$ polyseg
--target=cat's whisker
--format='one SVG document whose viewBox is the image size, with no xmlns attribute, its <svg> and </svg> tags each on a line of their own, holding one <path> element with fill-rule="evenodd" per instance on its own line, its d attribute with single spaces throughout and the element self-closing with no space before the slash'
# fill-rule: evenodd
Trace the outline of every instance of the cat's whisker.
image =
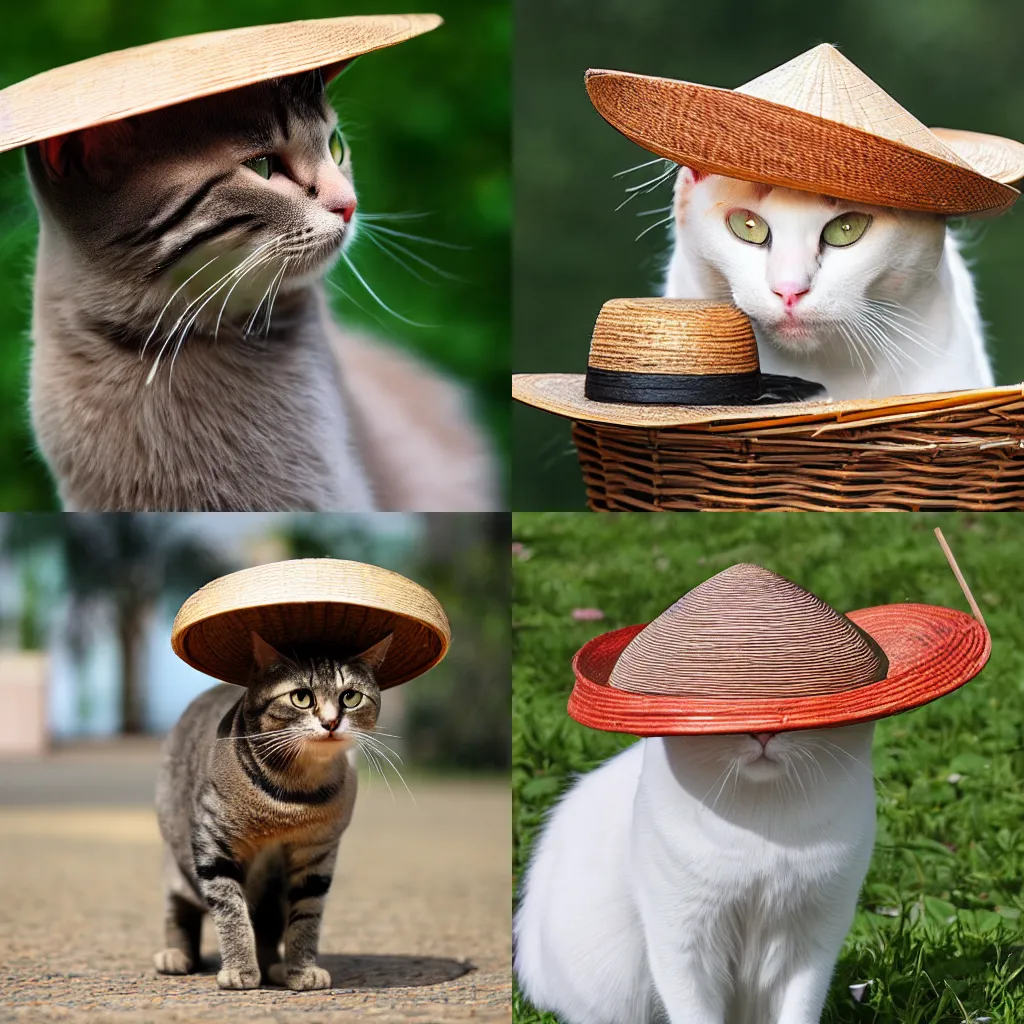
<svg viewBox="0 0 1024 1024">
<path fill-rule="evenodd" d="M 864 361 L 858 341 L 849 325 L 848 321 L 844 318 L 838 318 L 836 322 L 837 327 L 849 343 L 852 352 L 855 356 L 861 369 L 862 375 L 866 383 L 869 377 L 867 366 Z"/>
<path fill-rule="evenodd" d="M 411 326 L 428 329 L 435 325 L 424 324 L 412 320 L 395 311 L 382 300 L 359 272 L 346 252 L 343 249 L 340 253 L 341 258 L 349 269 L 366 291 L 378 304 L 383 309 L 399 320 Z"/>
<path fill-rule="evenodd" d="M 366 215 L 361 215 L 361 219 L 364 223 L 364 230 L 369 230 L 413 242 L 458 251 L 471 251 L 471 247 L 448 242 L 391 228 L 367 219 Z"/>
<path fill-rule="evenodd" d="M 615 213 L 622 209 L 631 201 L 640 195 L 648 194 L 653 191 L 672 176 L 673 168 L 669 168 L 664 174 L 657 178 L 626 190 L 629 194 L 615 209 Z"/>
<path fill-rule="evenodd" d="M 360 751 L 367 760 L 368 764 L 375 768 L 388 789 L 393 801 L 395 800 L 394 792 L 380 763 L 375 753 L 369 748 L 357 741 Z"/>
<path fill-rule="evenodd" d="M 268 304 L 262 333 L 265 338 L 269 336 L 272 318 L 273 307 L 282 285 L 290 262 L 293 257 L 285 255 L 281 268 L 278 273 L 275 286 Z"/>
<path fill-rule="evenodd" d="M 901 352 L 890 340 L 882 328 L 865 316 L 858 322 L 863 330 L 886 359 L 893 371 L 894 376 L 899 380 L 903 360 L 911 358 L 908 353 Z"/>
<path fill-rule="evenodd" d="M 220 308 L 214 330 L 213 336 L 215 341 L 219 336 L 219 331 L 224 313 L 232 295 L 235 289 L 244 278 L 250 270 L 254 269 L 265 261 L 261 260 L 255 265 L 247 268 L 246 272 L 237 278 L 228 291 Z M 258 251 L 262 251 L 266 246 L 275 245 L 282 242 L 286 236 L 282 236 L 281 238 L 275 239 L 268 243 Z M 273 252 L 265 256 L 267 260 L 273 257 Z"/>
<path fill-rule="evenodd" d="M 158 329 L 164 314 L 177 296 L 187 286 L 189 282 L 219 258 L 221 254 L 217 254 L 199 268 L 179 285 L 164 304 L 150 332 L 147 336 L 140 350 L 140 360 L 144 356 L 146 348 Z"/>
<path fill-rule="evenodd" d="M 915 344 L 930 355 L 936 356 L 941 355 L 941 350 L 930 342 L 927 338 L 904 322 L 892 319 L 892 314 L 876 309 L 869 309 L 865 311 L 867 316 L 873 318 L 882 325 L 898 335 Z"/>
<path fill-rule="evenodd" d="M 670 215 L 662 219 L 651 224 L 637 235 L 634 241 L 638 241 L 649 232 L 674 221 L 674 214 L 670 214 Z"/>
<path fill-rule="evenodd" d="M 655 158 L 615 173 L 611 176 L 614 178 L 622 177 L 641 169 L 661 163 L 665 162 L 664 158 Z"/>
<path fill-rule="evenodd" d="M 375 744 L 372 748 L 375 755 L 384 759 L 396 774 L 415 804 L 415 798 L 404 777 L 401 772 L 385 751 Z M 362 734 L 356 742 L 367 742 L 368 736 Z"/>
<path fill-rule="evenodd" d="M 378 738 L 371 732 L 352 727 L 351 732 L 357 733 L 368 742 L 376 749 L 381 748 L 394 756 L 400 763 L 404 763 L 403 758 L 391 747 Z"/>
<path fill-rule="evenodd" d="M 185 335 L 203 308 L 218 292 L 228 280 L 237 275 L 236 284 L 245 276 L 248 271 L 263 262 L 267 251 L 281 240 L 273 239 L 258 247 L 237 266 L 226 273 L 187 304 L 184 310 L 170 330 L 157 355 L 146 381 L 147 386 L 152 382 L 158 369 L 161 359 L 182 323 L 188 316 L 193 306 L 200 303 L 196 312 L 183 328 L 180 339 L 175 349 L 175 355 L 183 342 Z M 204 267 L 213 262 L 211 259 Z"/>
<path fill-rule="evenodd" d="M 644 211 L 639 211 L 634 215 L 638 218 L 652 216 L 661 213 L 665 213 L 673 210 L 675 208 L 670 204 L 660 208 Z"/>
<path fill-rule="evenodd" d="M 434 282 L 425 277 L 407 263 L 398 253 L 429 270 L 440 277 L 450 281 L 462 282 L 464 279 L 440 268 L 394 240 L 381 239 L 375 235 L 373 231 L 368 230 L 363 233 L 373 245 L 417 279 L 426 284 L 433 286 Z"/>
</svg>

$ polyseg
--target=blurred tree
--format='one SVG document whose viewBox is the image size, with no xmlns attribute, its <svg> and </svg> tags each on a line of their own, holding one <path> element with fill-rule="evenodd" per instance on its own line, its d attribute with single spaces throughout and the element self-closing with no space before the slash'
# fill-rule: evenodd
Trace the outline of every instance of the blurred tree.
<svg viewBox="0 0 1024 1024">
<path fill-rule="evenodd" d="M 120 662 L 121 728 L 126 734 L 144 731 L 142 647 L 150 620 L 160 599 L 165 595 L 182 596 L 235 567 L 227 564 L 221 555 L 187 531 L 187 519 L 176 523 L 173 515 L 154 514 L 77 513 L 49 515 L 9 515 L 0 542 L 9 553 L 17 554 L 44 548 L 56 553 L 62 564 L 73 646 L 81 649 L 81 639 L 94 612 L 101 609 L 112 616 L 119 648 Z"/>
<path fill-rule="evenodd" d="M 420 580 L 433 591 L 447 611 L 452 630 L 452 646 L 429 686 L 410 689 L 406 709 L 409 754 L 419 763 L 438 767 L 507 770 L 511 763 L 511 647 L 509 612 L 511 590 L 508 546 L 511 529 L 508 514 L 462 515 L 433 513 L 425 515 L 426 534 L 422 548 Z"/>
</svg>

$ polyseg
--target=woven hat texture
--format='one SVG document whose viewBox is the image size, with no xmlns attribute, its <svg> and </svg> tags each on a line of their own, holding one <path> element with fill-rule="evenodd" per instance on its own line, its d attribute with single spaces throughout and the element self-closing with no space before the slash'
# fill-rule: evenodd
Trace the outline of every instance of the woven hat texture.
<svg viewBox="0 0 1024 1024">
<path fill-rule="evenodd" d="M 837 693 L 885 678 L 889 664 L 880 647 L 868 634 L 816 596 L 783 577 L 753 564 L 739 564 L 723 571 L 693 589 L 643 629 L 623 650 L 609 676 L 609 686 L 635 693 L 652 693 L 723 698 L 748 697 L 777 697 Z"/>
<path fill-rule="evenodd" d="M 186 36 L 107 53 L 46 71 L 0 90 L 0 152 L 45 139 L 263 81 L 326 66 L 405 41 L 441 25 L 440 17 L 430 14 L 343 17 L 256 26 Z"/>
<path fill-rule="evenodd" d="M 569 715 L 582 724 L 602 730 L 642 735 L 756 733 L 842 726 L 902 713 L 946 695 L 976 676 L 988 661 L 992 641 L 983 620 L 949 608 L 913 603 L 878 606 L 842 614 L 791 581 L 758 566 L 743 564 L 727 569 L 687 593 L 651 623 L 625 627 L 599 635 L 578 650 L 573 660 L 575 683 L 568 704 Z M 978 610 L 951 559 L 972 608 Z"/>
<path fill-rule="evenodd" d="M 956 215 L 1002 212 L 1013 204 L 1019 193 L 1007 183 L 1024 177 L 1024 148 L 1009 140 L 974 133 L 971 140 L 954 131 L 943 136 L 928 129 L 833 46 L 821 44 L 734 90 L 617 71 L 591 70 L 586 73 L 587 92 L 599 113 L 628 138 L 657 155 L 704 172 L 809 191 L 869 204 Z"/>
<path fill-rule="evenodd" d="M 331 559 L 303 559 L 271 563 L 243 570 L 212 581 L 190 597 L 180 608 L 172 627 L 172 648 L 186 663 L 216 678 L 245 686 L 250 681 L 253 665 L 251 632 L 286 653 L 289 646 L 311 644 L 336 646 L 340 652 L 357 654 L 390 635 L 392 639 L 376 677 L 381 689 L 402 683 L 428 670 L 443 658 L 450 641 L 450 626 L 441 605 L 427 589 L 397 573 L 360 562 Z"/>
</svg>

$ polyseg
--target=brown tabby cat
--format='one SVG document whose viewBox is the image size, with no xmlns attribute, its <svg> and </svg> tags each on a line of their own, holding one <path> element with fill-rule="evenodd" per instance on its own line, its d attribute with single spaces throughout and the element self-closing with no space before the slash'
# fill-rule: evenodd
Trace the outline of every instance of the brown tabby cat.
<svg viewBox="0 0 1024 1024">
<path fill-rule="evenodd" d="M 34 307 L 31 403 L 35 431 L 66 508 L 102 510 L 486 510 L 495 504 L 492 458 L 459 389 L 409 356 L 334 327 L 324 295 L 323 274 L 352 236 L 359 219 L 348 154 L 318 71 L 263 83 L 46 141 L 27 150 L 28 168 L 40 219 Z"/>
<path fill-rule="evenodd" d="M 339 841 L 351 818 L 358 786 L 354 752 L 376 725 L 381 696 L 373 674 L 383 661 L 390 636 L 353 658 L 302 648 L 284 656 L 253 633 L 255 673 L 249 688 L 223 684 L 201 694 L 190 704 L 168 737 L 156 792 L 158 820 L 165 843 L 166 947 L 153 958 L 159 974 L 185 974 L 198 967 L 202 916 L 209 911 L 217 931 L 222 963 L 216 980 L 222 989 L 258 988 L 262 979 L 294 989 L 329 988 L 331 976 L 315 963 L 324 900 L 331 883 Z"/>
</svg>

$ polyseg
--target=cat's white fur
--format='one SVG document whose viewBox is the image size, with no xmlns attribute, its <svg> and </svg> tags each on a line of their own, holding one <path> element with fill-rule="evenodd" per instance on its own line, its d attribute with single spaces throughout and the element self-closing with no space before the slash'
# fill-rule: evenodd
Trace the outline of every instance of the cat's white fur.
<svg viewBox="0 0 1024 1024">
<path fill-rule="evenodd" d="M 877 207 L 779 187 L 772 188 L 716 175 L 698 178 L 686 167 L 677 174 L 674 203 L 674 246 L 667 274 L 666 297 L 732 301 L 754 321 L 762 371 L 803 377 L 823 384 L 832 399 L 864 398 L 992 386 L 993 380 L 971 275 L 945 219 L 937 215 Z M 848 247 L 832 248 L 821 241 L 822 228 L 835 216 L 855 210 L 873 218 L 863 237 Z M 771 244 L 760 246 L 736 238 L 726 223 L 730 211 L 749 210 L 764 218 L 771 231 Z M 784 294 L 805 289 L 805 293 L 787 309 Z"/>
<path fill-rule="evenodd" d="M 870 765 L 872 724 L 779 734 L 771 738 L 747 736 L 670 737 L 642 740 L 580 779 L 556 807 L 535 846 L 515 920 L 515 967 L 523 992 L 538 1008 L 554 1012 L 564 1024 L 813 1024 L 819 1021 L 834 965 L 854 913 L 858 893 L 870 861 L 875 831 L 875 799 Z"/>
</svg>

